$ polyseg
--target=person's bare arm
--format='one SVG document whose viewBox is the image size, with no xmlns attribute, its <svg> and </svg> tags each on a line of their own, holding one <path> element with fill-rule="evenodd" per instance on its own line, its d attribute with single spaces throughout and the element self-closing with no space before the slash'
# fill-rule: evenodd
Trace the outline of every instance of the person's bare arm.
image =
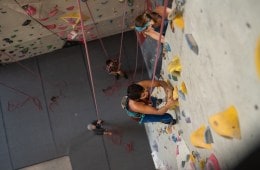
<svg viewBox="0 0 260 170">
<path fill-rule="evenodd" d="M 132 111 L 143 114 L 148 114 L 161 115 L 165 113 L 172 107 L 173 107 L 176 102 L 177 101 L 171 100 L 169 100 L 163 107 L 159 108 L 158 109 L 140 102 L 130 101 L 129 100 L 129 104 L 130 106 Z"/>
<path fill-rule="evenodd" d="M 161 87 L 164 89 L 166 98 L 167 98 L 167 101 L 171 99 L 172 99 L 173 87 L 164 81 L 158 80 L 144 80 L 137 83 L 138 84 L 142 86 L 145 88 Z"/>
<path fill-rule="evenodd" d="M 159 41 L 159 39 L 161 43 L 165 43 L 165 38 L 162 34 L 161 36 L 161 40 L 160 38 L 160 33 L 159 33 L 152 29 L 150 29 L 146 31 L 145 30 L 144 34 L 151 37 L 153 39 L 157 41 Z"/>
</svg>

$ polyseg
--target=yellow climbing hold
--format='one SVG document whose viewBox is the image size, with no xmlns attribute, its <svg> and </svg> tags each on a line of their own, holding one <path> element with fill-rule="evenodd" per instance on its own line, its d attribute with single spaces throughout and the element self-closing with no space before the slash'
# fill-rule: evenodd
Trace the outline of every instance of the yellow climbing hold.
<svg viewBox="0 0 260 170">
<path fill-rule="evenodd" d="M 195 158 L 192 153 L 191 155 L 190 153 L 189 160 L 193 163 L 195 163 Z"/>
<path fill-rule="evenodd" d="M 181 72 L 182 68 L 179 57 L 177 56 L 173 57 L 173 60 L 170 62 L 169 63 L 167 69 L 168 67 L 168 72 L 172 74 L 174 73 L 179 74 Z"/>
<path fill-rule="evenodd" d="M 236 108 L 232 105 L 224 111 L 213 115 L 209 118 L 209 121 L 210 125 L 215 132 L 222 136 L 233 138 L 241 139 L 241 136 L 239 123 L 238 116 Z"/>
<path fill-rule="evenodd" d="M 177 108 L 179 105 L 179 101 L 177 99 L 174 104 L 170 109 L 169 107 L 169 110 L 173 110 Z"/>
<path fill-rule="evenodd" d="M 260 38 L 259 36 L 255 50 L 255 57 L 256 69 L 258 77 L 260 78 Z"/>
<path fill-rule="evenodd" d="M 177 86 L 174 86 L 173 93 L 173 99 L 176 100 L 178 99 L 178 90 Z"/>
<path fill-rule="evenodd" d="M 181 91 L 185 94 L 187 94 L 187 90 L 186 86 L 184 82 L 182 82 L 180 87 Z"/>
<path fill-rule="evenodd" d="M 184 29 L 184 20 L 182 15 L 179 15 L 175 17 L 174 22 L 174 23 L 178 28 L 183 29 Z"/>
<path fill-rule="evenodd" d="M 212 145 L 211 144 L 207 144 L 205 141 L 204 136 L 206 128 L 205 125 L 202 125 L 200 128 L 193 132 L 190 136 L 190 140 L 193 146 L 194 145 L 196 147 L 208 149 L 211 149 L 212 147 Z"/>
<path fill-rule="evenodd" d="M 75 28 L 77 24 L 79 24 L 81 19 L 79 18 L 81 17 L 79 12 L 70 12 L 72 13 L 67 13 L 60 17 L 60 18 L 66 22 L 70 25 L 72 25 L 73 29 Z M 83 14 L 82 19 L 84 21 L 85 21 L 89 19 L 89 18 L 88 16 L 84 16 Z"/>
<path fill-rule="evenodd" d="M 173 125 L 168 125 L 165 130 L 166 130 L 167 135 L 168 134 L 172 134 L 173 130 L 172 127 L 173 129 Z"/>
</svg>

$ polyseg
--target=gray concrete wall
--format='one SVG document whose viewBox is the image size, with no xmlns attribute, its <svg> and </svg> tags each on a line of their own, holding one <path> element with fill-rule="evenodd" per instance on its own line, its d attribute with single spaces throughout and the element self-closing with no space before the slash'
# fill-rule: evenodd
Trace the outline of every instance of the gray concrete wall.
<svg viewBox="0 0 260 170">
<path fill-rule="evenodd" d="M 179 55 L 182 67 L 181 75 L 178 77 L 178 81 L 170 80 L 172 84 L 180 87 L 181 82 L 185 81 L 188 92 L 185 99 L 179 97 L 180 107 L 180 112 L 184 111 L 187 117 L 191 117 L 191 123 L 186 123 L 183 118 L 179 123 L 179 128 L 184 130 L 183 138 L 190 151 L 198 151 L 204 159 L 211 153 L 215 154 L 220 164 L 222 169 L 229 169 L 243 160 L 249 154 L 256 149 L 260 142 L 259 124 L 260 116 L 260 80 L 257 74 L 255 59 L 255 50 L 258 39 L 260 35 L 260 24 L 259 20 L 260 14 L 260 1 L 254 0 L 245 1 L 241 0 L 234 1 L 224 0 L 211 1 L 187 0 L 184 9 L 184 18 L 185 26 L 183 31 L 175 25 L 175 31 L 174 33 L 168 28 L 166 35 L 167 40 L 171 47 L 172 51 L 166 54 L 166 58 L 163 62 L 163 70 L 167 79 L 169 79 L 167 74 L 169 73 L 167 69 L 168 64 L 174 57 Z M 214 114 L 224 111 L 232 105 L 237 109 L 241 135 L 241 139 L 231 138 L 224 137 L 218 134 L 211 128 L 214 141 L 212 149 L 207 149 L 194 147 L 191 143 L 190 138 L 191 133 L 198 129 L 201 125 L 210 126 L 208 119 Z M 191 50 L 185 38 L 185 34 L 192 34 L 197 43 L 199 51 L 198 55 Z"/>
</svg>

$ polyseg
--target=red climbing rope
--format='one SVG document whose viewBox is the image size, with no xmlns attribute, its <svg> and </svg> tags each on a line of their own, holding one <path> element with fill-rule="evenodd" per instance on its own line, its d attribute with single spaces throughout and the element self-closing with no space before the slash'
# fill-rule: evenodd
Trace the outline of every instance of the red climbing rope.
<svg viewBox="0 0 260 170">
<path fill-rule="evenodd" d="M 97 119 L 100 119 L 99 115 L 99 111 L 98 110 L 96 98 L 94 85 L 93 80 L 92 72 L 91 68 L 89 55 L 87 45 L 86 37 L 85 35 L 83 21 L 82 16 L 82 12 L 80 4 L 80 0 L 77 0 L 78 4 L 79 11 L 80 13 L 81 29 L 83 37 L 85 50 L 87 62 L 88 64 L 88 69 L 90 77 L 91 85 L 92 93 L 95 106 L 96 111 Z"/>
<path fill-rule="evenodd" d="M 139 43 L 138 45 L 139 39 L 139 38 L 137 34 L 138 34 L 136 31 L 136 55 L 135 60 L 136 58 L 135 63 L 135 67 L 133 75 L 133 79 L 135 79 L 137 67 L 137 66 L 138 61 L 137 63 L 138 56 L 138 49 Z"/>
<path fill-rule="evenodd" d="M 156 57 L 154 65 L 153 75 L 152 77 L 152 81 L 154 81 L 156 70 L 160 53 L 161 41 L 162 34 L 164 23 L 166 12 L 166 8 L 168 4 L 168 0 L 165 0 L 164 3 L 164 10 L 162 18 L 162 20 L 160 28 L 160 33 L 159 40 L 157 42 Z"/>
<path fill-rule="evenodd" d="M 120 62 L 122 53 L 123 39 L 124 31 L 125 21 L 125 17 L 126 11 L 127 1 L 125 1 L 123 12 L 122 22 L 121 29 L 121 40 L 120 47 L 120 51 L 118 59 L 119 65 L 118 69 L 120 70 L 121 64 L 120 65 L 121 61 Z"/>
</svg>

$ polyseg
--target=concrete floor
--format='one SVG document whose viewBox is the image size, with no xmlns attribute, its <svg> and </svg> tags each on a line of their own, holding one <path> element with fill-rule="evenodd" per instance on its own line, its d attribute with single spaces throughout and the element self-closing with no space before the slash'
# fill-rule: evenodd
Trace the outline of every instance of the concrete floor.
<svg viewBox="0 0 260 170">
<path fill-rule="evenodd" d="M 70 46 L 57 51 L 39 56 L 19 62 L 6 65 L 0 67 L 0 170 L 6 170 L 27 169 L 56 170 L 57 167 L 61 168 L 65 166 L 69 169 L 78 170 L 121 170 L 123 166 L 125 170 L 139 169 L 146 170 L 152 170 L 154 166 L 146 133 L 145 128 L 129 118 L 125 112 L 121 107 L 120 102 L 122 96 L 126 93 L 125 89 L 129 83 L 147 77 L 140 51 L 136 57 L 137 41 L 135 37 L 135 33 L 133 31 L 124 33 L 124 41 L 130 44 L 124 44 L 121 59 L 122 68 L 129 73 L 129 79 L 122 78 L 116 81 L 114 76 L 109 75 L 104 69 L 106 57 L 101 49 L 100 42 L 96 41 L 88 43 L 92 74 L 96 97 L 97 106 L 99 112 L 96 112 L 87 64 L 84 47 L 81 45 Z M 87 129 L 87 125 L 99 117 L 105 121 L 104 126 L 114 132 L 112 136 L 100 136 L 95 134 Z M 102 39 L 103 42 L 111 58 L 118 56 L 121 34 Z M 132 75 L 135 70 L 136 72 L 135 76 Z M 138 63 L 136 68 L 135 66 L 136 61 Z M 132 56 L 136 56 L 133 60 Z"/>
</svg>

